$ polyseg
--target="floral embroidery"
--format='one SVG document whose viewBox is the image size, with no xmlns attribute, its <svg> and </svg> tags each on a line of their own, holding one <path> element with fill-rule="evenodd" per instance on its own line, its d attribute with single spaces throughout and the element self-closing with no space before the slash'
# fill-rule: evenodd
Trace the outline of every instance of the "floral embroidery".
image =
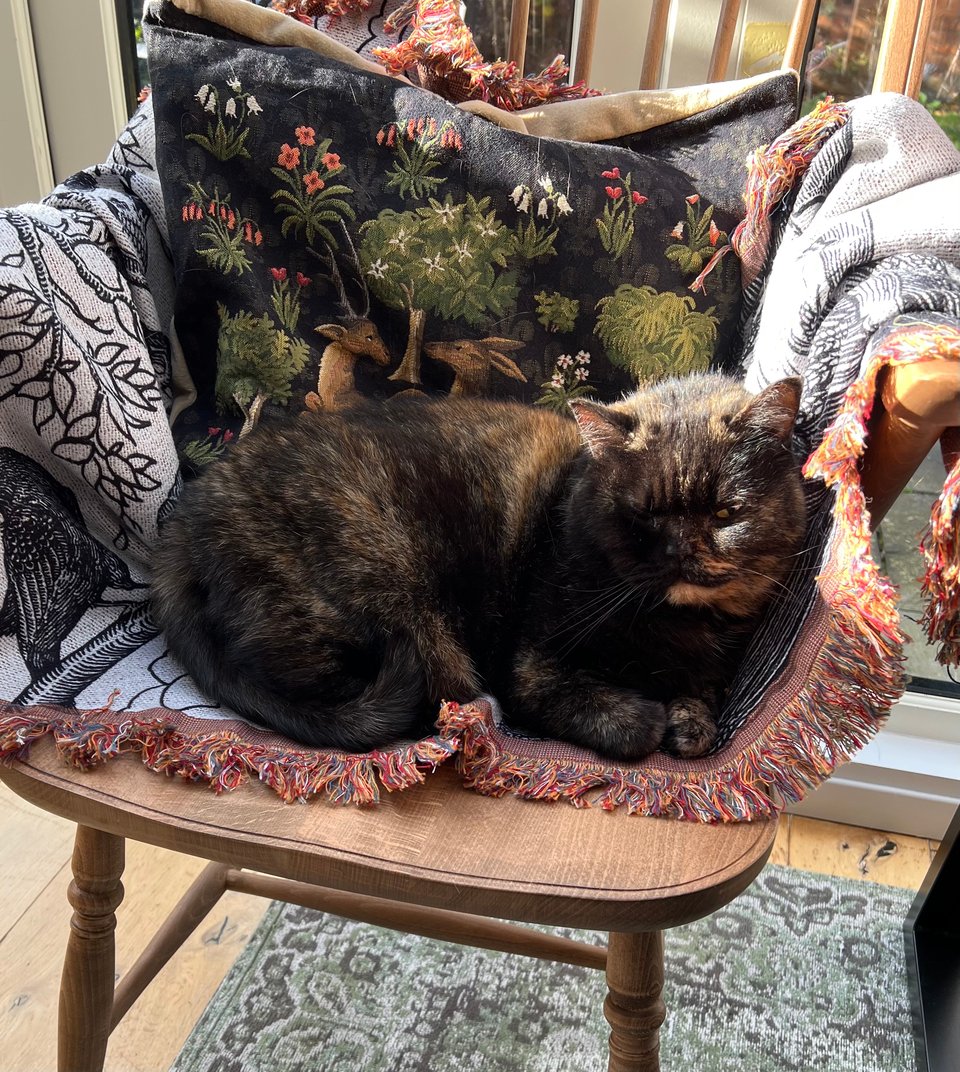
<svg viewBox="0 0 960 1072">
<path fill-rule="evenodd" d="M 271 303 L 277 318 L 281 325 L 292 333 L 296 333 L 301 313 L 300 291 L 311 283 L 311 279 L 298 271 L 295 276 L 295 284 L 290 281 L 287 268 L 270 268 L 270 273 L 273 279 L 273 286 L 271 296 Z"/>
<path fill-rule="evenodd" d="M 203 84 L 194 96 L 205 112 L 216 116 L 216 121 L 208 120 L 205 134 L 191 133 L 186 135 L 187 139 L 195 142 L 221 162 L 237 157 L 251 157 L 245 145 L 250 133 L 247 123 L 248 115 L 259 115 L 262 111 L 254 96 L 242 93 L 240 81 L 232 80 L 227 84 L 232 93 L 223 99 L 221 109 L 221 96 L 212 84 Z"/>
<path fill-rule="evenodd" d="M 210 196 L 200 184 L 189 184 L 190 200 L 182 206 L 181 215 L 182 222 L 202 222 L 199 237 L 207 245 L 197 245 L 197 252 L 207 263 L 228 275 L 234 272 L 239 276 L 250 269 L 251 263 L 247 246 L 260 246 L 263 239 L 260 229 L 254 220 L 237 216 L 230 204 L 230 195 L 221 196 L 217 187 Z"/>
<path fill-rule="evenodd" d="M 699 193 L 686 196 L 686 219 L 680 221 L 669 235 L 679 241 L 674 244 L 668 245 L 665 250 L 666 257 L 674 262 L 685 273 L 697 275 L 718 247 L 727 244 L 727 234 L 718 228 L 713 220 L 713 205 L 702 206 Z"/>
<path fill-rule="evenodd" d="M 343 198 L 354 193 L 352 188 L 342 183 L 330 183 L 331 179 L 346 170 L 339 155 L 329 151 L 331 139 L 324 139 L 317 143 L 315 128 L 301 125 L 294 130 L 298 146 L 283 144 L 272 172 L 285 186 L 272 194 L 278 213 L 285 217 L 281 225 L 281 233 L 285 238 L 291 231 L 311 246 L 318 237 L 333 249 L 338 248 L 338 241 L 329 225 L 355 219 L 355 209 Z M 320 167 L 326 176 L 321 178 Z"/>
<path fill-rule="evenodd" d="M 532 261 L 539 257 L 556 255 L 555 243 L 559 230 L 558 221 L 573 211 L 565 195 L 556 190 L 550 175 L 546 173 L 532 185 L 520 184 L 515 187 L 510 196 L 518 213 L 522 218 L 518 219 L 514 232 L 517 252 L 525 260 Z"/>
<path fill-rule="evenodd" d="M 431 174 L 444 163 L 438 149 L 458 151 L 463 148 L 462 138 L 451 123 L 447 121 L 439 125 L 433 117 L 421 118 L 417 120 L 411 118 L 404 127 L 393 124 L 379 130 L 376 139 L 377 143 L 395 150 L 396 158 L 388 174 L 386 189 L 395 189 L 402 198 L 420 199 L 436 192 L 445 179 Z M 409 150 L 403 142 L 410 142 Z"/>
<path fill-rule="evenodd" d="M 557 359 L 551 379 L 540 386 L 545 390 L 543 394 L 535 400 L 535 404 L 542 405 L 561 412 L 565 411 L 569 401 L 595 393 L 595 389 L 584 382 L 589 378 L 590 353 L 581 350 L 574 356 L 564 354 Z"/>
<path fill-rule="evenodd" d="M 602 217 L 596 221 L 597 227 L 604 250 L 616 260 L 621 258 L 632 243 L 635 232 L 635 212 L 648 201 L 647 197 L 632 189 L 632 177 L 631 173 L 621 177 L 619 167 L 601 172 L 601 178 L 617 181 L 617 185 L 606 185 L 604 189 L 608 201 L 604 208 Z"/>
</svg>

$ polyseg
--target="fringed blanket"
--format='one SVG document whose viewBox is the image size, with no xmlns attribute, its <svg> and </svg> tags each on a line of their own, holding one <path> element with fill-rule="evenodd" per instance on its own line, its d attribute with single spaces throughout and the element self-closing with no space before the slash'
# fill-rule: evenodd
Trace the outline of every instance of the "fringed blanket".
<svg viewBox="0 0 960 1072">
<path fill-rule="evenodd" d="M 751 388 L 796 371 L 806 382 L 798 434 L 808 453 L 809 546 L 755 638 L 726 703 L 716 752 L 693 762 L 657 754 L 633 769 L 614 768 L 594 754 L 510 734 L 493 702 L 444 707 L 434 736 L 360 757 L 307 749 L 245 724 L 201 695 L 173 660 L 150 620 L 146 599 L 150 554 L 159 523 L 175 505 L 180 484 L 170 422 L 185 404 L 181 358 L 170 330 L 173 282 L 154 158 L 150 103 L 134 116 L 105 164 L 72 177 L 43 202 L 0 214 L 0 549 L 0 756 L 16 761 L 39 736 L 53 735 L 66 759 L 84 767 L 130 752 L 151 768 L 230 790 L 252 773 L 290 801 L 321 793 L 339 802 L 375 803 L 379 792 L 413 785 L 454 754 L 467 784 L 477 789 L 708 821 L 742 820 L 769 815 L 815 786 L 870 738 L 903 688 L 896 594 L 871 560 L 867 518 L 857 472 L 878 369 L 890 361 L 960 357 L 960 158 L 920 105 L 883 95 L 829 113 L 830 138 L 800 182 L 778 203 L 796 170 L 787 140 L 754 162 L 750 217 L 740 237 L 748 281 L 742 369 Z M 958 468 L 945 487 L 928 542 L 929 625 L 949 660 L 958 658 Z"/>
</svg>

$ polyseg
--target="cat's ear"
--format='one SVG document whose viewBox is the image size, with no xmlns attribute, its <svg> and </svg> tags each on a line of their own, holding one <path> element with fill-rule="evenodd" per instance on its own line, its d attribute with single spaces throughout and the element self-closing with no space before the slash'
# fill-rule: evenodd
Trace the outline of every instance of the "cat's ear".
<svg viewBox="0 0 960 1072">
<path fill-rule="evenodd" d="M 745 430 L 755 431 L 773 435 L 785 442 L 789 439 L 792 434 L 800 403 L 802 390 L 802 380 L 798 377 L 791 377 L 771 383 L 751 400 L 735 419 L 736 424 Z"/>
<path fill-rule="evenodd" d="M 568 402 L 568 404 L 577 422 L 582 439 L 592 456 L 600 458 L 608 449 L 625 446 L 632 429 L 630 418 L 623 414 L 600 404 L 579 399 Z"/>
</svg>

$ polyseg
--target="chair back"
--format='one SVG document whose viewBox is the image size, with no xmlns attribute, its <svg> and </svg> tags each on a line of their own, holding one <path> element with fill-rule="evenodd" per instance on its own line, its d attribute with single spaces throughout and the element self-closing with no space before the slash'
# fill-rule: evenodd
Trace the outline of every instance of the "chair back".
<svg viewBox="0 0 960 1072">
<path fill-rule="evenodd" d="M 933 0 L 889 0 L 873 86 L 874 92 L 892 90 L 916 97 L 920 89 L 924 53 L 934 7 Z M 673 0 L 652 0 L 639 85 L 640 89 L 660 89 Z M 723 81 L 734 44 L 742 0 L 722 0 L 705 82 Z M 581 0 L 575 36 L 573 81 L 590 80 L 596 40 L 597 21 L 601 0 Z M 781 68 L 801 71 L 804 66 L 813 23 L 818 9 L 818 0 L 796 0 Z M 530 16 L 530 0 L 512 0 L 507 58 L 523 69 Z"/>
</svg>

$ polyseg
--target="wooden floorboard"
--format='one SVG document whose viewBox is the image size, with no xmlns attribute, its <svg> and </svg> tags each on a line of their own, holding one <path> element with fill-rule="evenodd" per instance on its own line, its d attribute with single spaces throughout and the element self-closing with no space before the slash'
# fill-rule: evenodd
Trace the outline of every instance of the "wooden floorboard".
<svg viewBox="0 0 960 1072">
<path fill-rule="evenodd" d="M 66 890 L 71 878 L 72 824 L 31 807 L 0 784 L 0 842 L 4 847 L 3 880 L 0 884 L 0 1039 L 3 1047 L 0 1068 L 26 1072 L 49 1072 L 56 1067 L 56 1016 L 60 969 L 69 923 Z M 107 1072 L 162 1072 L 169 1067 L 210 997 L 246 943 L 267 907 L 263 900 L 232 893 L 225 896 L 137 1002 L 113 1034 L 108 1051 Z M 934 841 L 789 816 L 783 817 L 770 861 L 800 869 L 917 889 L 938 845 Z M 155 928 L 204 865 L 204 861 L 128 841 L 124 901 L 118 912 L 117 956 L 120 973 L 129 967 Z"/>
</svg>

